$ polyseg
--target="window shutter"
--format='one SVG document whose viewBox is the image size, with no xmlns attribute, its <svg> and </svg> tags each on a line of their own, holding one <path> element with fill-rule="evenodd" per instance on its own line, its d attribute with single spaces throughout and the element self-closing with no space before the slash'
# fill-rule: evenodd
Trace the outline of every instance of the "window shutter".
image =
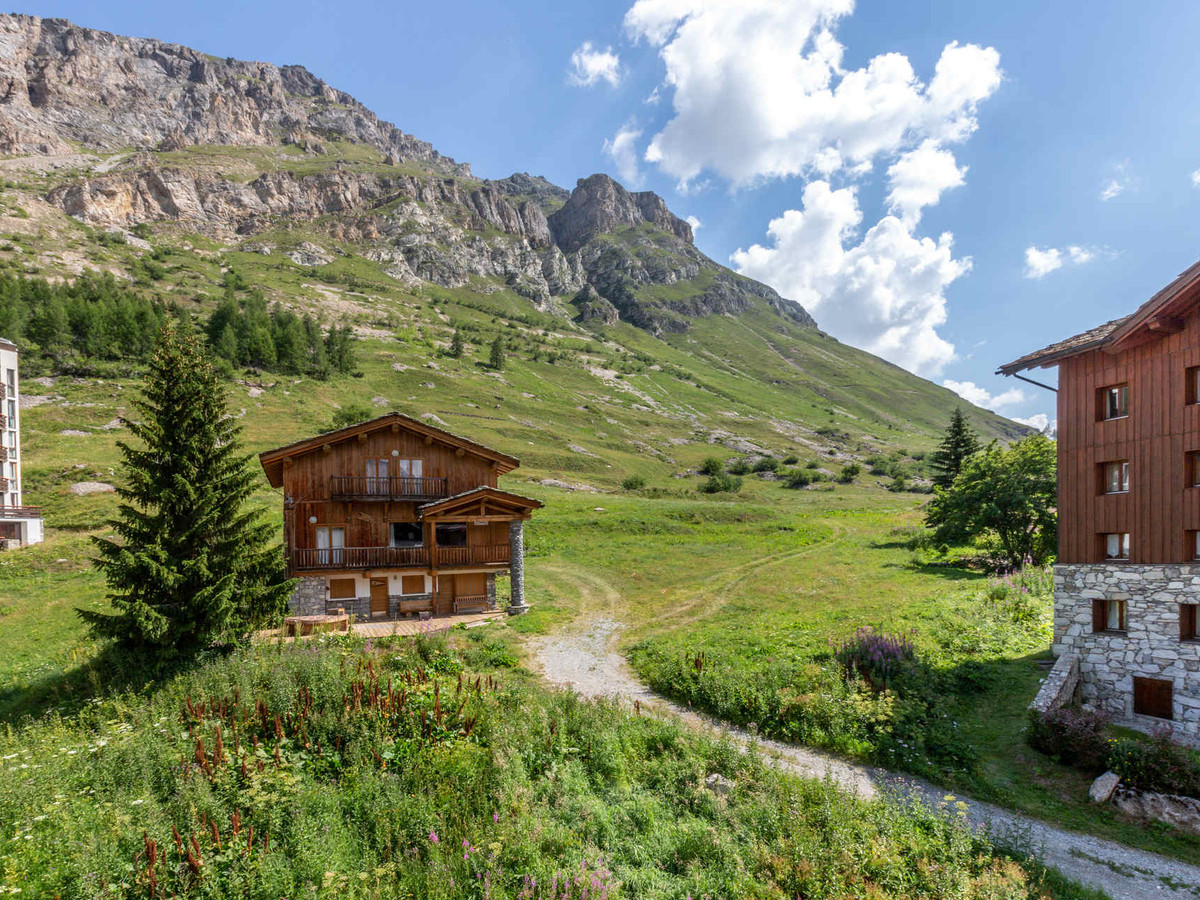
<svg viewBox="0 0 1200 900">
<path fill-rule="evenodd" d="M 1093 619 L 1092 630 L 1095 633 L 1106 631 L 1106 606 L 1105 601 L 1098 599 L 1093 599 L 1092 604 Z"/>
<path fill-rule="evenodd" d="M 1173 719 L 1173 683 L 1168 680 L 1139 677 L 1134 676 L 1133 680 L 1134 694 L 1134 710 L 1136 714 L 1151 716 L 1163 719 Z"/>
</svg>

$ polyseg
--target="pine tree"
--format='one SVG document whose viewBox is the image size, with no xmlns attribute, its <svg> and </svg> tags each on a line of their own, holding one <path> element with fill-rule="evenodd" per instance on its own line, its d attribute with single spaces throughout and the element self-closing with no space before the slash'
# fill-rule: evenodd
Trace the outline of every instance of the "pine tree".
<svg viewBox="0 0 1200 900">
<path fill-rule="evenodd" d="M 453 358 L 457 359 L 462 357 L 464 352 L 464 342 L 461 334 L 459 330 L 455 329 L 452 338 L 449 350 L 449 355 Z"/>
<path fill-rule="evenodd" d="M 498 335 L 491 344 L 490 355 L 490 367 L 498 371 L 504 369 L 505 357 L 505 350 L 502 336 Z"/>
<path fill-rule="evenodd" d="M 157 660 L 240 639 L 284 608 L 292 585 L 284 576 L 282 555 L 271 539 L 273 528 L 246 506 L 255 484 L 247 456 L 241 453 L 238 422 L 229 416 L 222 386 L 192 330 L 170 322 L 164 324 L 140 397 L 134 403 L 138 420 L 122 420 L 142 446 L 120 443 L 125 480 L 117 516 L 111 523 L 117 539 L 95 537 L 98 556 L 93 562 L 105 577 L 115 614 L 78 610 L 96 637 L 109 638 L 126 647 L 155 651 Z"/>
<path fill-rule="evenodd" d="M 930 457 L 930 464 L 934 471 L 933 481 L 935 486 L 942 488 L 949 488 L 962 469 L 964 462 L 981 450 L 977 434 L 969 425 L 960 407 L 956 407 L 939 448 Z"/>
</svg>

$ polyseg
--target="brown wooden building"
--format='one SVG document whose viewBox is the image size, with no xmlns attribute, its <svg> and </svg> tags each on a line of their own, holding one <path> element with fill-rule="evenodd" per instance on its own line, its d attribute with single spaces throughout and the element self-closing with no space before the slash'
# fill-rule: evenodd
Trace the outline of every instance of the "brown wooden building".
<svg viewBox="0 0 1200 900">
<path fill-rule="evenodd" d="M 1011 376 L 1036 367 L 1057 367 L 1059 553 L 1056 571 L 1055 651 L 1079 658 L 1085 699 L 1132 723 L 1170 718 L 1189 734 L 1200 734 L 1200 646 L 1196 642 L 1197 605 L 1200 601 L 1200 265 L 1195 264 L 1131 314 L 1001 366 L 999 373 Z"/>
<path fill-rule="evenodd" d="M 523 524 L 541 502 L 498 489 L 498 477 L 518 467 L 517 459 L 402 414 L 394 413 L 361 424 L 347 427 L 260 454 L 260 461 L 272 486 L 284 489 L 284 536 L 289 573 L 299 581 L 292 602 L 293 614 L 310 615 L 344 610 L 359 618 L 388 618 L 423 612 L 441 615 L 496 606 L 495 581 L 497 574 L 512 572 L 512 606 L 523 608 Z"/>
</svg>

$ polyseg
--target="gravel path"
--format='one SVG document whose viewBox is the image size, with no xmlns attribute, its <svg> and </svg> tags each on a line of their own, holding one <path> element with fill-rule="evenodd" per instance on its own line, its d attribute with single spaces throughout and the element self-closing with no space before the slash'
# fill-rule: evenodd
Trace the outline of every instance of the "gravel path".
<svg viewBox="0 0 1200 900">
<path fill-rule="evenodd" d="M 621 625 L 616 615 L 620 597 L 612 587 L 596 577 L 576 571 L 565 577 L 580 591 L 584 611 L 576 623 L 561 632 L 529 642 L 546 681 L 576 690 L 581 696 L 610 698 L 632 703 L 636 700 L 649 711 L 677 717 L 695 729 L 725 732 L 744 746 L 756 744 L 767 760 L 782 769 L 807 777 L 831 778 L 841 786 L 865 798 L 877 797 L 882 790 L 918 791 L 932 806 L 943 800 L 947 792 L 921 780 L 880 769 L 852 764 L 800 746 L 763 739 L 679 706 L 656 695 L 640 682 L 614 647 Z M 1112 898 L 1136 900 L 1151 898 L 1200 898 L 1200 868 L 1110 841 L 1056 828 L 1041 821 L 956 795 L 967 807 L 967 818 L 973 826 L 1031 847 L 1038 859 L 1080 883 L 1106 891 Z"/>
</svg>

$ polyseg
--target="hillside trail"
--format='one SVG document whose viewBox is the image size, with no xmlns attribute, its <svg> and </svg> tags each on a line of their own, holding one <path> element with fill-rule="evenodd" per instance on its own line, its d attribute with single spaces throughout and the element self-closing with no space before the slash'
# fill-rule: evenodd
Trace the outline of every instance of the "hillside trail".
<svg viewBox="0 0 1200 900">
<path fill-rule="evenodd" d="M 755 747 L 771 765 L 799 776 L 830 780 L 842 788 L 868 799 L 898 793 L 920 797 L 932 809 L 947 802 L 964 804 L 966 819 L 973 828 L 990 832 L 1000 841 L 1027 848 L 1038 860 L 1078 882 L 1103 891 L 1117 900 L 1148 900 L 1152 898 L 1200 898 L 1200 867 L 1107 840 L 1061 829 L 1040 820 L 956 794 L 951 800 L 946 790 L 912 776 L 848 762 L 808 748 L 767 739 L 662 698 L 641 682 L 615 647 L 623 624 L 623 602 L 620 592 L 605 579 L 576 565 L 558 564 L 545 567 L 540 572 L 562 590 L 575 593 L 579 610 L 572 621 L 555 633 L 528 639 L 528 648 L 544 679 L 554 685 L 572 689 L 582 696 L 639 705 L 645 713 L 675 718 L 694 730 L 727 737 L 746 749 Z M 816 550 L 828 540 L 799 551 L 757 559 L 738 568 L 739 576 L 726 571 L 703 591 L 695 606 L 708 609 L 721 600 L 734 580 L 749 569 L 766 566 Z"/>
</svg>

